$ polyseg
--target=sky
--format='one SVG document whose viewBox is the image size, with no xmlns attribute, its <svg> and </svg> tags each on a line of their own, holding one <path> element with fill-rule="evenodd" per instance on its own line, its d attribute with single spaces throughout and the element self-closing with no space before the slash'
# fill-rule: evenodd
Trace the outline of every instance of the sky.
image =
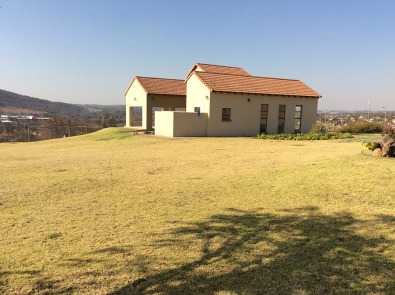
<svg viewBox="0 0 395 295">
<path fill-rule="evenodd" d="M 334 0 L 330 1 L 249 1 L 213 0 L 185 1 L 147 0 L 141 1 L 105 0 L 0 0 L 0 88 L 36 97 L 71 103 L 96 104 L 124 104 L 123 93 L 133 75 L 184 78 L 188 70 L 197 62 L 241 66 L 254 75 L 300 79 L 322 94 L 319 106 L 320 110 L 367 110 L 369 101 L 372 109 L 395 109 L 395 1 Z"/>
</svg>

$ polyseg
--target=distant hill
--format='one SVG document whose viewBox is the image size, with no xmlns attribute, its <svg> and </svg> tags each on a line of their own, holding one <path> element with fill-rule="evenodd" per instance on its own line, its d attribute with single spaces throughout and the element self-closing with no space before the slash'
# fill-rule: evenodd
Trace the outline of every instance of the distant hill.
<svg viewBox="0 0 395 295">
<path fill-rule="evenodd" d="M 17 114 L 25 113 L 34 114 L 43 114 L 61 116 L 82 116 L 97 112 L 105 112 L 120 111 L 124 110 L 124 107 L 119 105 L 110 106 L 94 105 L 81 105 L 59 102 L 55 102 L 19 94 L 12 92 L 0 89 L 0 113 Z"/>
</svg>

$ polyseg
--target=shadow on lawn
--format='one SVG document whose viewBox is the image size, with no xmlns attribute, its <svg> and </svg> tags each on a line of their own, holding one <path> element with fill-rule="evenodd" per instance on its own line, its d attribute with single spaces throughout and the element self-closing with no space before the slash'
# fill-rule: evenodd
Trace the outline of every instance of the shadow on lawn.
<svg viewBox="0 0 395 295">
<path fill-rule="evenodd" d="M 378 294 L 395 294 L 395 262 L 382 253 L 394 245 L 393 241 L 380 237 L 368 237 L 358 232 L 358 227 L 364 228 L 365 221 L 361 221 L 346 213 L 331 215 L 322 214 L 317 208 L 309 208 L 284 210 L 283 214 L 278 215 L 261 213 L 257 211 L 243 211 L 230 208 L 226 213 L 212 216 L 206 220 L 179 227 L 172 232 L 174 239 L 160 240 L 155 247 L 174 247 L 183 243 L 187 246 L 193 243 L 202 243 L 201 253 L 198 258 L 175 268 L 148 275 L 111 293 L 112 295 L 131 294 L 212 294 L 221 291 L 225 294 Z M 394 217 L 388 216 L 377 218 L 378 223 L 385 221 L 387 225 L 395 225 Z"/>
<path fill-rule="evenodd" d="M 113 284 L 115 277 L 135 277 L 140 274 L 140 279 L 131 282 L 109 294 L 111 295 L 140 294 L 216 294 L 227 295 L 242 294 L 246 295 L 257 294 L 395 294 L 395 262 L 387 256 L 395 256 L 395 242 L 377 234 L 380 232 L 394 234 L 395 217 L 390 215 L 379 215 L 373 220 L 360 220 L 347 213 L 326 215 L 314 207 L 284 210 L 276 214 L 262 213 L 262 210 L 246 211 L 235 209 L 228 209 L 225 213 L 214 215 L 205 220 L 178 226 L 166 236 L 171 238 L 159 240 L 151 247 L 159 252 L 177 254 L 182 261 L 182 255 L 189 254 L 183 263 L 172 268 L 155 272 L 156 266 L 164 262 L 175 265 L 171 258 L 156 259 L 138 255 L 131 246 L 113 246 L 96 250 L 80 257 L 63 260 L 57 266 L 68 268 L 67 277 L 55 278 L 38 270 L 16 272 L 0 271 L 0 293 L 6 293 L 10 286 L 9 278 L 17 276 L 32 282 L 32 289 L 26 294 L 68 294 L 107 289 Z"/>
</svg>

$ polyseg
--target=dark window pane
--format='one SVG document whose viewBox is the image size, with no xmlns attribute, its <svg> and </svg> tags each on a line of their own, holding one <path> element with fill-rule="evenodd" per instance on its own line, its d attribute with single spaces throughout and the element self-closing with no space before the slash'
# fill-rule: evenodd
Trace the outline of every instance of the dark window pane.
<svg viewBox="0 0 395 295">
<path fill-rule="evenodd" d="M 285 127 L 286 109 L 286 105 L 279 105 L 279 109 L 278 126 L 278 133 L 284 133 Z"/>
<path fill-rule="evenodd" d="M 136 107 L 130 107 L 130 113 L 129 111 L 130 119 L 130 126 L 135 127 L 141 127 L 142 125 L 142 107 L 138 106 Z"/>
<path fill-rule="evenodd" d="M 231 108 L 222 108 L 222 121 L 231 121 Z"/>
<path fill-rule="evenodd" d="M 265 133 L 267 132 L 268 114 L 268 104 L 261 104 L 260 117 L 260 133 Z"/>
</svg>

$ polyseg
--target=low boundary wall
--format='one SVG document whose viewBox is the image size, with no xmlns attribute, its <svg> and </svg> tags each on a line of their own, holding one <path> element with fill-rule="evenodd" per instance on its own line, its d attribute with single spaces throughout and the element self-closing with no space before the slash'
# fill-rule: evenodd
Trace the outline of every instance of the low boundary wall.
<svg viewBox="0 0 395 295">
<path fill-rule="evenodd" d="M 208 117 L 206 113 L 185 112 L 163 111 L 155 112 L 155 135 L 170 137 L 194 137 L 207 136 L 207 127 Z"/>
</svg>

